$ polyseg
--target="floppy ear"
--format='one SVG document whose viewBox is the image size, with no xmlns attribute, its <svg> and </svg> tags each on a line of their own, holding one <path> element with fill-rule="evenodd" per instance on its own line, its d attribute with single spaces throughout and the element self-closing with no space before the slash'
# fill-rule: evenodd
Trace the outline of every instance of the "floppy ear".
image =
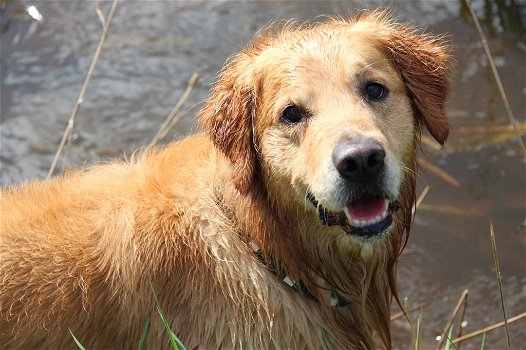
<svg viewBox="0 0 526 350">
<path fill-rule="evenodd" d="M 445 110 L 446 101 L 449 93 L 449 79 L 451 71 L 452 60 L 449 54 L 449 47 L 443 43 L 443 37 L 436 37 L 428 35 L 418 34 L 406 27 L 396 26 L 392 29 L 386 44 L 389 52 L 407 87 L 411 100 L 413 101 L 419 123 L 423 122 L 433 137 L 442 145 L 447 139 L 449 132 L 449 125 Z"/>
<path fill-rule="evenodd" d="M 255 110 L 254 85 L 255 87 L 254 77 L 252 77 L 250 64 L 253 58 L 242 52 L 235 56 L 220 72 L 218 81 L 212 89 L 210 98 L 206 102 L 205 107 L 201 110 L 199 118 L 202 129 L 207 132 L 214 145 L 227 156 L 232 165 L 233 183 L 240 193 L 248 194 L 253 181 L 257 164 L 257 159 L 252 137 L 253 133 L 252 126 Z"/>
</svg>

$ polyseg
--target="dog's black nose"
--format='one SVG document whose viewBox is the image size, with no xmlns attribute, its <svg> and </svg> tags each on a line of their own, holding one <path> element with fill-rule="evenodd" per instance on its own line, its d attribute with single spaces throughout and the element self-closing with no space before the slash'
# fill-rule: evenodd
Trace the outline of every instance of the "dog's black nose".
<svg viewBox="0 0 526 350">
<path fill-rule="evenodd" d="M 344 142 L 337 145 L 333 152 L 332 157 L 334 165 L 342 177 L 354 181 L 367 180 L 378 175 L 384 167 L 385 151 L 379 143 L 371 139 L 358 143 Z"/>
</svg>

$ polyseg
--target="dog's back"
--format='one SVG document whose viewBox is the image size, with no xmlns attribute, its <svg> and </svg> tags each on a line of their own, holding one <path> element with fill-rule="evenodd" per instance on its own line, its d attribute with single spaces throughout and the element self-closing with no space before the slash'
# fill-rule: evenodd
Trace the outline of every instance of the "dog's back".
<svg viewBox="0 0 526 350">
<path fill-rule="evenodd" d="M 157 153 L 150 152 L 129 163 L 119 163 L 97 166 L 83 172 L 71 172 L 49 181 L 34 182 L 3 191 L 1 195 L 0 278 L 0 344 L 24 347 L 40 344 L 52 347 L 61 347 L 72 344 L 66 330 L 71 329 L 76 336 L 91 344 L 122 346 L 124 340 L 130 340 L 130 346 L 137 343 L 140 330 L 153 306 L 153 296 L 149 286 L 150 278 L 154 284 L 156 275 L 169 276 L 183 284 L 182 277 L 172 270 L 171 260 L 181 260 L 190 237 L 184 238 L 183 234 L 189 231 L 193 214 L 190 208 L 196 208 L 199 192 L 207 189 L 197 187 L 207 183 L 198 176 L 207 172 L 199 169 L 199 160 L 204 166 L 210 156 L 198 149 L 208 149 L 206 139 L 196 137 Z M 179 235 L 163 236 L 169 231 Z M 113 325 L 105 328 L 100 322 Z"/>
</svg>

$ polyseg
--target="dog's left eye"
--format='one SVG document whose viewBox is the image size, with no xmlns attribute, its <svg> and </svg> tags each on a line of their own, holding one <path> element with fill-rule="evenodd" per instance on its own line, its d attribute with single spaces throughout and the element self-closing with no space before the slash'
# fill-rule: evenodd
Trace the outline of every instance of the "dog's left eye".
<svg viewBox="0 0 526 350">
<path fill-rule="evenodd" d="M 292 106 L 289 106 L 283 111 L 282 118 L 285 122 L 291 124 L 295 124 L 301 121 L 304 117 L 304 112 L 294 105 L 290 105 Z"/>
<path fill-rule="evenodd" d="M 368 83 L 365 87 L 365 98 L 369 101 L 377 101 L 386 97 L 388 92 L 387 88 L 381 84 L 377 83 Z"/>
</svg>

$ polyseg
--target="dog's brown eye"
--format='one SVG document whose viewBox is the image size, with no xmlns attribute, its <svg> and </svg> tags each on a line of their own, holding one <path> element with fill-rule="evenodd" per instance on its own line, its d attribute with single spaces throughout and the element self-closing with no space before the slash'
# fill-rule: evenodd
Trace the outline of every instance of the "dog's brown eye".
<svg viewBox="0 0 526 350">
<path fill-rule="evenodd" d="M 377 101 L 384 98 L 387 94 L 388 91 L 386 87 L 381 84 L 377 83 L 370 83 L 366 85 L 365 90 L 365 96 L 368 101 Z"/>
<path fill-rule="evenodd" d="M 302 111 L 296 106 L 292 105 L 292 106 L 287 107 L 284 111 L 282 115 L 282 119 L 286 122 L 290 124 L 295 124 L 299 122 L 303 119 L 304 115 L 303 111 Z"/>
</svg>

